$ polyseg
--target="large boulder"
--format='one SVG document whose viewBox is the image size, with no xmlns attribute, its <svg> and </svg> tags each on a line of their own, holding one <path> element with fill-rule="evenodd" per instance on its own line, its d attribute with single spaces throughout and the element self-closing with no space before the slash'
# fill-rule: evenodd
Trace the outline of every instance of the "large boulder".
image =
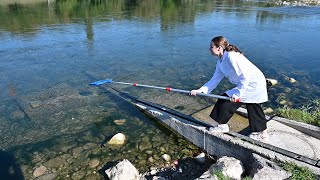
<svg viewBox="0 0 320 180">
<path fill-rule="evenodd" d="M 244 170 L 244 168 L 240 160 L 237 159 L 232 157 L 223 156 L 222 158 L 218 159 L 217 163 L 213 164 L 210 168 L 210 172 L 213 174 L 218 171 L 222 172 L 223 175 L 233 179 L 241 179 L 241 175 L 243 174 Z"/>
<path fill-rule="evenodd" d="M 105 172 L 110 180 L 139 180 L 140 178 L 138 170 L 133 166 L 129 160 L 125 159 L 118 163 L 114 166 L 106 170 L 105 171 Z"/>
</svg>

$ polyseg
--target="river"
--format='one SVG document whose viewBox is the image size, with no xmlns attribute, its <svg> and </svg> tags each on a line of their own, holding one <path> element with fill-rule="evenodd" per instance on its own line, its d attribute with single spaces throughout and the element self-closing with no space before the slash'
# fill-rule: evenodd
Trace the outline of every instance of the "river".
<svg viewBox="0 0 320 180">
<path fill-rule="evenodd" d="M 277 79 L 279 83 L 274 87 L 269 88 L 269 101 L 263 107 L 289 107 L 298 108 L 318 98 L 320 94 L 320 62 L 318 56 L 320 37 L 320 9 L 318 1 L 268 1 L 164 0 L 117 1 L 107 0 L 4 1 L 0 1 L 0 125 L 1 145 L 3 157 L 15 157 L 10 161 L 18 164 L 24 177 L 28 179 L 32 176 L 33 169 L 43 164 L 47 167 L 47 173 L 53 173 L 60 178 L 65 177 L 92 177 L 99 178 L 96 168 L 108 162 L 128 158 L 142 171 L 151 166 L 165 165 L 160 154 L 167 153 L 174 159 L 191 156 L 199 150 L 171 132 L 166 131 L 128 103 L 110 93 L 107 86 L 103 90 L 87 85 L 98 79 L 106 79 L 191 90 L 199 87 L 211 78 L 217 58 L 211 56 L 208 49 L 211 39 L 215 36 L 222 35 L 235 45 L 269 78 Z M 157 90 L 115 85 L 115 87 L 140 98 L 162 104 L 187 114 L 194 112 L 213 103 L 212 99 L 191 98 L 185 95 L 162 92 Z M 128 139 L 126 145 L 119 148 L 105 147 L 104 140 L 118 132 L 124 133 Z M 233 85 L 224 80 L 212 93 L 221 94 Z M 92 160 L 98 160 L 99 166 L 91 168 Z M 115 120 L 125 120 L 125 125 L 117 125 Z M 294 78 L 297 82 L 291 83 L 288 78 Z"/>
</svg>

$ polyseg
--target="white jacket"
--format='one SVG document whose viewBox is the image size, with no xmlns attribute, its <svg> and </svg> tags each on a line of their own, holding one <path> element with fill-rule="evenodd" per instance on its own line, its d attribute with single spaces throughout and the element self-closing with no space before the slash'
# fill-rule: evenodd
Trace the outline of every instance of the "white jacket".
<svg viewBox="0 0 320 180">
<path fill-rule="evenodd" d="M 262 72 L 243 55 L 240 53 L 231 51 L 229 52 L 225 51 L 221 59 L 217 60 L 216 69 L 214 73 L 212 78 L 205 84 L 199 89 L 206 94 L 210 93 L 219 83 L 226 76 L 232 84 L 236 85 L 236 87 L 227 91 L 226 93 L 230 98 L 234 95 L 240 97 L 240 102 L 247 103 L 262 103 L 268 101 L 266 82 L 265 78 Z"/>
</svg>

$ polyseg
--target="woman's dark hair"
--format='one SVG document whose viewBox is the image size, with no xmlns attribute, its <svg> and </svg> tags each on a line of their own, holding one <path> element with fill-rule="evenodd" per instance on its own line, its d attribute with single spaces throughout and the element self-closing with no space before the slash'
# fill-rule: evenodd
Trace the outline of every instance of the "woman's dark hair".
<svg viewBox="0 0 320 180">
<path fill-rule="evenodd" d="M 212 41 L 216 47 L 220 47 L 219 46 L 223 48 L 226 51 L 232 51 L 242 53 L 236 46 L 229 44 L 226 38 L 222 36 L 216 36 L 218 37 L 214 37 L 212 40 Z"/>
</svg>

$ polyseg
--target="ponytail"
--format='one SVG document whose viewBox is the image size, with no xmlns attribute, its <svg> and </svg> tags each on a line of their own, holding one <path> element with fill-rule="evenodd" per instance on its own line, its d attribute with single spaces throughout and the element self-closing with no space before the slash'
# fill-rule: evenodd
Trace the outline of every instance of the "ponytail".
<svg viewBox="0 0 320 180">
<path fill-rule="evenodd" d="M 218 37 L 214 37 L 212 40 L 212 41 L 216 47 L 221 47 L 225 50 L 223 51 L 229 51 L 227 52 L 231 51 L 238 52 L 242 54 L 242 52 L 234 45 L 229 44 L 226 38 L 222 36 L 216 36 Z"/>
<path fill-rule="evenodd" d="M 224 50 L 229 52 L 230 51 L 238 52 L 242 54 L 242 53 L 236 46 L 229 44 L 225 47 L 225 49 Z"/>
</svg>

